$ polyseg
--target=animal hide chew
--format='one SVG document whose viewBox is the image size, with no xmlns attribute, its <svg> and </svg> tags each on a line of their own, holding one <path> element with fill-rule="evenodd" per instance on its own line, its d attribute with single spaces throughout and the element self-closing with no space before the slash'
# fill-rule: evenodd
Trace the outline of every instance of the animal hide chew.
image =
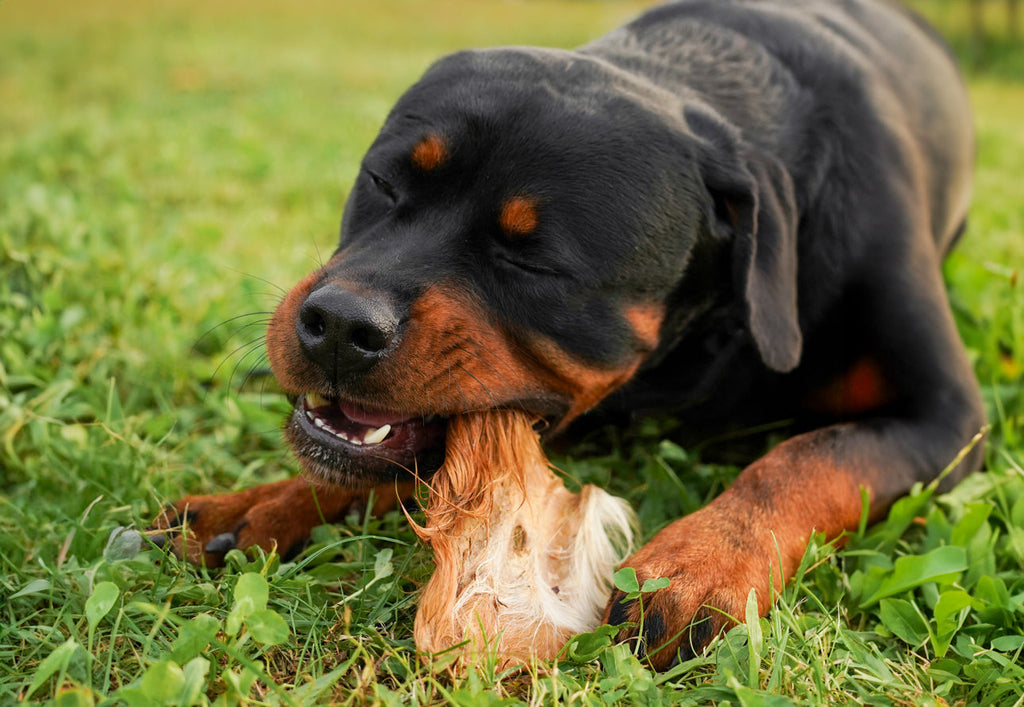
<svg viewBox="0 0 1024 707">
<path fill-rule="evenodd" d="M 634 517 L 627 503 L 590 484 L 574 495 L 551 470 L 529 416 L 519 411 L 497 410 L 460 415 L 450 422 L 445 465 L 431 479 L 425 526 L 416 530 L 434 549 L 436 569 L 424 591 L 415 622 L 415 643 L 421 651 L 436 652 L 461 644 L 461 659 L 466 663 L 480 661 L 489 652 L 496 653 L 500 667 L 555 657 L 571 635 L 591 630 L 600 623 L 616 565 L 629 553 L 633 539 Z"/>
</svg>

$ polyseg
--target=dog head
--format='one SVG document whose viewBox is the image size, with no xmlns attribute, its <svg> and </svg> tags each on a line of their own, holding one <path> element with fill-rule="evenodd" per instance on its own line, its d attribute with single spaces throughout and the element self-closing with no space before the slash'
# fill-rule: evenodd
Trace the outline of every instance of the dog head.
<svg viewBox="0 0 1024 707">
<path fill-rule="evenodd" d="M 727 231 L 753 223 L 757 205 L 740 165 L 720 168 L 719 182 L 737 192 L 734 209 L 722 211 L 705 186 L 706 152 L 724 148 L 696 137 L 686 128 L 681 101 L 580 53 L 529 49 L 502 49 L 459 53 L 438 62 L 398 102 L 365 157 L 346 206 L 338 248 L 328 262 L 294 287 L 277 309 L 267 333 L 270 361 L 281 386 L 297 400 L 286 434 L 306 469 L 343 485 L 378 483 L 406 470 L 432 471 L 443 461 L 446 418 L 462 412 L 503 407 L 524 409 L 547 418 L 555 430 L 593 406 L 634 375 L 663 339 L 665 315 L 695 254 L 711 242 L 717 249 L 732 241 L 710 222 L 728 212 Z"/>
</svg>

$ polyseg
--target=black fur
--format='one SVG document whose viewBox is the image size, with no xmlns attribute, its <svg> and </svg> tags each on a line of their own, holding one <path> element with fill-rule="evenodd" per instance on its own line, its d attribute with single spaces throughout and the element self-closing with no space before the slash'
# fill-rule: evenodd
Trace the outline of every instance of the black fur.
<svg viewBox="0 0 1024 707">
<path fill-rule="evenodd" d="M 298 310 L 298 348 L 271 322 L 274 370 L 300 396 L 310 384 L 322 419 L 300 405 L 287 430 L 306 467 L 338 483 L 378 483 L 400 468 L 435 469 L 443 456 L 443 418 L 473 409 L 519 406 L 546 417 L 556 433 L 591 406 L 589 420 L 628 419 L 663 410 L 699 434 L 726 427 L 793 418 L 804 431 L 747 468 L 725 494 L 699 513 L 671 524 L 627 562 L 672 580 L 658 595 L 642 636 L 656 665 L 693 656 L 726 622 L 724 608 L 741 613 L 751 586 L 767 606 L 769 569 L 783 546 L 782 566 L 795 570 L 807 537 L 826 527 L 833 537 L 858 525 L 862 488 L 870 497 L 869 518 L 877 518 L 916 482 L 934 479 L 985 424 L 981 398 L 944 293 L 939 263 L 965 227 L 975 146 L 966 93 L 947 48 L 920 21 L 897 7 L 868 0 L 696 0 L 666 4 L 576 51 L 517 47 L 466 51 L 441 59 L 399 100 L 367 154 L 346 208 L 338 249 L 298 307 L 287 299 L 279 323 Z M 391 446 L 356 444 L 314 426 L 318 421 L 359 428 L 357 418 L 405 425 L 406 434 Z M 607 613 L 612 624 L 636 617 L 635 606 L 613 599 Z M 504 209 L 518 198 L 533 206 L 511 227 L 504 225 Z M 981 463 L 980 445 L 946 479 L 947 486 Z M 424 334 L 424 323 L 451 334 L 451 342 Z M 417 359 L 408 341 L 435 347 Z"/>
<path fill-rule="evenodd" d="M 401 320 L 426 286 L 451 281 L 474 292 L 498 321 L 516 331 L 539 332 L 582 361 L 611 367 L 633 353 L 631 333 L 621 314 L 625 304 L 642 300 L 667 304 L 659 344 L 633 381 L 609 397 L 600 409 L 611 414 L 667 410 L 702 427 L 806 416 L 805 395 L 864 355 L 878 357 L 904 414 L 953 396 L 965 405 L 962 429 L 974 429 L 980 410 L 969 370 L 946 354 L 961 346 L 946 323 L 936 330 L 926 322 L 947 308 L 937 284 L 937 262 L 964 223 L 974 142 L 964 88 L 944 46 L 904 11 L 866 0 L 826 2 L 696 0 L 665 5 L 577 51 L 515 47 L 467 51 L 441 59 L 399 100 L 366 157 L 346 209 L 337 264 L 327 274 L 386 295 Z M 520 192 L 540 196 L 543 213 L 536 234 L 511 243 L 495 226 L 500 200 Z M 429 131 L 451 137 L 451 156 L 438 171 L 422 175 L 409 165 L 408 152 Z"/>
</svg>

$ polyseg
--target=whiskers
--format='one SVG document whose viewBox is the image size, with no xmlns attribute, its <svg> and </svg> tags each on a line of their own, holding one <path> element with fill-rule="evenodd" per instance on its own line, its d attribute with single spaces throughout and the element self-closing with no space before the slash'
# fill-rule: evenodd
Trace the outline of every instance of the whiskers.
<svg viewBox="0 0 1024 707">
<path fill-rule="evenodd" d="M 216 365 L 203 384 L 208 390 L 219 387 L 219 381 L 223 379 L 224 371 L 229 370 L 224 387 L 235 392 L 243 392 L 252 381 L 259 381 L 261 398 L 268 380 L 272 378 L 265 340 L 265 333 L 274 313 L 273 309 L 243 312 L 228 318 L 205 330 L 195 341 L 191 349 L 192 355 L 206 357 L 216 361 Z M 229 268 L 245 277 L 244 290 L 257 289 L 250 286 L 254 282 L 269 286 L 273 290 L 254 293 L 260 299 L 271 299 L 275 305 L 287 294 L 285 289 L 268 280 Z"/>
<path fill-rule="evenodd" d="M 196 355 L 211 354 L 216 351 L 221 351 L 233 343 L 235 344 L 221 359 L 210 375 L 207 384 L 212 387 L 221 373 L 227 366 L 231 366 L 227 381 L 227 387 L 241 391 L 251 379 L 260 378 L 271 375 L 268 364 L 264 333 L 272 315 L 269 311 L 247 313 L 230 318 L 205 331 L 192 347 L 192 353 Z M 242 371 L 241 380 L 236 384 L 240 371 Z"/>
<path fill-rule="evenodd" d="M 444 363 L 428 382 L 429 393 L 440 400 L 450 402 L 455 395 L 460 402 L 456 407 L 463 412 L 471 412 L 502 407 L 508 404 L 508 394 L 494 389 L 490 381 L 500 381 L 503 388 L 517 390 L 526 390 L 530 384 L 519 369 L 476 339 L 471 329 L 460 328 L 459 335 L 437 351 L 437 357 Z M 437 385 L 441 390 L 432 390 Z M 471 391 L 467 393 L 467 384 Z"/>
</svg>

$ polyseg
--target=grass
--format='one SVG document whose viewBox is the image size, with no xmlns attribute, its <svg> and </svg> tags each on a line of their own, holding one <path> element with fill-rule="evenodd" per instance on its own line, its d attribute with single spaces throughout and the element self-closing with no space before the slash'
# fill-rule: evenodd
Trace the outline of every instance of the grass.
<svg viewBox="0 0 1024 707">
<path fill-rule="evenodd" d="M 640 5 L 553 1 L 485 3 L 462 0 L 295 4 L 264 2 L 83 3 L 4 0 L 0 19 L 0 704 L 51 700 L 63 704 L 313 703 L 590 704 L 1024 704 L 1024 283 L 1024 124 L 1024 53 L 997 35 L 993 49 L 971 45 L 948 1 L 925 4 L 966 57 L 980 132 L 978 186 L 969 235 L 946 265 L 952 300 L 987 400 L 992 428 L 985 469 L 943 497 L 922 488 L 840 551 L 815 545 L 769 618 L 733 629 L 708 655 L 658 675 L 600 632 L 576 640 L 564 661 L 502 678 L 488 666 L 455 681 L 421 663 L 410 641 L 417 591 L 431 571 L 430 559 L 398 514 L 319 529 L 314 545 L 296 563 L 232 552 L 227 569 L 205 572 L 145 550 L 131 558 L 107 537 L 117 525 L 145 525 L 163 504 L 184 494 L 239 489 L 296 473 L 277 431 L 288 405 L 267 380 L 248 376 L 262 362 L 261 330 L 280 293 L 332 248 L 343 200 L 363 152 L 392 102 L 435 56 L 458 47 L 512 42 L 572 46 L 622 21 Z M 705 503 L 737 473 L 670 444 L 653 424 L 615 441 L 615 452 L 595 458 L 581 454 L 558 460 L 576 479 L 603 484 L 635 503 L 647 533 Z"/>
</svg>

